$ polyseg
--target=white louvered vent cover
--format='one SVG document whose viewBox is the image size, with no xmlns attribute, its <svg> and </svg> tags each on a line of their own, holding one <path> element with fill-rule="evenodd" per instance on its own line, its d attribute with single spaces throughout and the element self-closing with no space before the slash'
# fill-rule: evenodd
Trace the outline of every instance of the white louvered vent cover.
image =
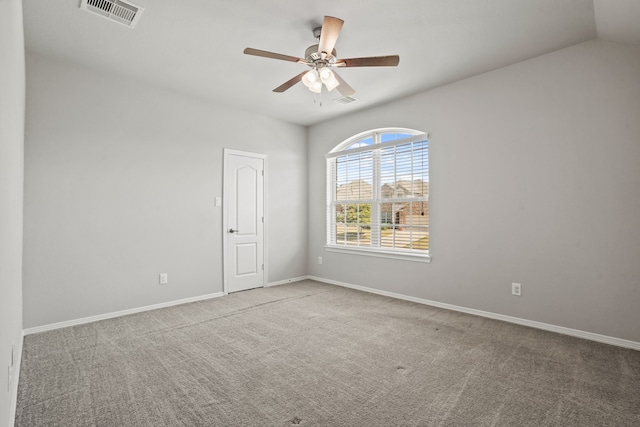
<svg viewBox="0 0 640 427">
<path fill-rule="evenodd" d="M 334 101 L 341 104 L 347 104 L 353 102 L 357 100 L 356 98 L 349 96 L 345 96 L 347 97 L 343 97 L 335 99 Z"/>
<path fill-rule="evenodd" d="M 120 0 L 81 0 L 80 8 L 99 15 L 107 19 L 117 22 L 130 28 L 134 28 L 144 10 L 144 8 L 128 1 Z"/>
</svg>

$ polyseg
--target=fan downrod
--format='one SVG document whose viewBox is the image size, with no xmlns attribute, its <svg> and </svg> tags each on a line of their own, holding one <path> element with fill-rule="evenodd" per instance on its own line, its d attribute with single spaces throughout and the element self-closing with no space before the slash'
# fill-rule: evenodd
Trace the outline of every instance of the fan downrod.
<svg viewBox="0 0 640 427">
<path fill-rule="evenodd" d="M 316 41 L 319 41 L 320 39 L 320 38 L 322 27 L 317 27 L 313 29 L 313 35 Z"/>
</svg>

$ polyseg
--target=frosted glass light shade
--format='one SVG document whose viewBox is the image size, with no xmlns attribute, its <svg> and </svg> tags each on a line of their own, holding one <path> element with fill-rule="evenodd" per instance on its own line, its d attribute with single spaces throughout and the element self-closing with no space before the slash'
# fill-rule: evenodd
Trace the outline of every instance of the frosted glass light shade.
<svg viewBox="0 0 640 427">
<path fill-rule="evenodd" d="M 334 77 L 333 72 L 327 68 L 325 67 L 326 68 L 321 68 L 319 72 L 319 75 L 322 81 L 328 80 Z"/>
<path fill-rule="evenodd" d="M 322 86 L 322 82 L 319 80 L 314 81 L 309 88 L 310 90 L 311 91 L 315 93 L 321 93 Z"/>
<path fill-rule="evenodd" d="M 339 84 L 333 72 L 327 68 L 323 68 L 319 70 L 319 76 L 321 80 L 325 85 L 329 91 L 330 91 L 336 88 Z"/>
<path fill-rule="evenodd" d="M 336 88 L 339 84 L 338 80 L 336 78 L 332 76 L 333 77 L 329 79 L 324 81 L 324 83 L 328 90 L 330 91 Z"/>
<path fill-rule="evenodd" d="M 319 80 L 319 76 L 317 70 L 313 69 L 308 72 L 302 77 L 302 81 L 305 86 L 309 88 L 311 88 L 312 84 L 317 81 Z"/>
</svg>

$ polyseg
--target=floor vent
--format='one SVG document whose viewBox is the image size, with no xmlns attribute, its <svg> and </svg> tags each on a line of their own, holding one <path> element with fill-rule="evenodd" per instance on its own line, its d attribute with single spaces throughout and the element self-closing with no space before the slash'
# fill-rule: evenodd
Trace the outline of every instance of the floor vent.
<svg viewBox="0 0 640 427">
<path fill-rule="evenodd" d="M 82 0 L 80 6 L 81 9 L 94 13 L 112 21 L 122 24 L 130 28 L 134 28 L 144 10 L 144 8 L 128 1 L 120 0 Z"/>
<path fill-rule="evenodd" d="M 336 102 L 342 104 L 347 104 L 353 102 L 357 100 L 356 98 L 349 96 L 345 96 L 347 97 L 338 98 L 334 100 Z"/>
</svg>

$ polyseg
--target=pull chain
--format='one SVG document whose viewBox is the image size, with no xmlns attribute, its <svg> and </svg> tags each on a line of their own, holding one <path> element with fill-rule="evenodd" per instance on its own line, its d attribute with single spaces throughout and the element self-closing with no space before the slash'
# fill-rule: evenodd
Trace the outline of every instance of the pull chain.
<svg viewBox="0 0 640 427">
<path fill-rule="evenodd" d="M 318 97 L 318 94 L 314 93 L 314 103 L 320 104 L 319 105 L 321 108 L 323 104 L 322 92 L 321 92 Z"/>
</svg>

